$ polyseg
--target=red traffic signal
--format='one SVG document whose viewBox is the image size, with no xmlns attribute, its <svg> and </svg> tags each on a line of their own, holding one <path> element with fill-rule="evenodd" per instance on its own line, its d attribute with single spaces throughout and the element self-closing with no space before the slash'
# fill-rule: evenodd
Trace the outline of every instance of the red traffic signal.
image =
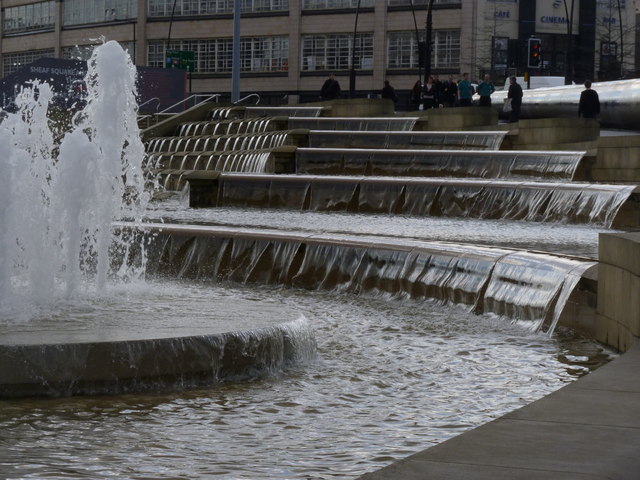
<svg viewBox="0 0 640 480">
<path fill-rule="evenodd" d="M 529 38 L 528 41 L 528 68 L 539 68 L 542 62 L 541 57 L 541 40 L 536 38 Z"/>
</svg>

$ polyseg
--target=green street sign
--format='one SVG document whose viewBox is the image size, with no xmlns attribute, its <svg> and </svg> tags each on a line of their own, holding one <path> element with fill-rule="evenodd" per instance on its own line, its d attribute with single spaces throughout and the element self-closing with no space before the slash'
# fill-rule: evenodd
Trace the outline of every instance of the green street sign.
<svg viewBox="0 0 640 480">
<path fill-rule="evenodd" d="M 166 54 L 165 63 L 165 68 L 179 69 L 186 70 L 189 72 L 193 72 L 195 67 L 195 56 L 193 51 L 167 50 Z"/>
</svg>

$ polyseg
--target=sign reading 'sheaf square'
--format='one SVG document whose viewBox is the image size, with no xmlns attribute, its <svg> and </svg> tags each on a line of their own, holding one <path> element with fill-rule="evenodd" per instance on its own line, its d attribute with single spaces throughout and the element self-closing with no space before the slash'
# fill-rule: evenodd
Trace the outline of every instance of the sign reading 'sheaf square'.
<svg viewBox="0 0 640 480">
<path fill-rule="evenodd" d="M 573 19 L 572 25 L 572 32 L 574 35 L 579 33 L 579 10 L 580 0 L 536 0 L 536 33 L 566 34 L 568 25 L 571 18 Z M 573 3 L 573 15 L 571 12 L 571 6 Z"/>
</svg>

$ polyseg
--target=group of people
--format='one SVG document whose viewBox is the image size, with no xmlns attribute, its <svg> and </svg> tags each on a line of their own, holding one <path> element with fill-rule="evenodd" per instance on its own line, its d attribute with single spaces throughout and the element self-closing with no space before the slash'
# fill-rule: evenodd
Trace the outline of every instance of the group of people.
<svg viewBox="0 0 640 480">
<path fill-rule="evenodd" d="M 469 78 L 469 74 L 465 72 L 460 80 L 456 83 L 451 75 L 445 82 L 440 81 L 437 75 L 429 76 L 425 84 L 419 80 L 413 85 L 411 100 L 416 110 L 444 107 L 465 106 L 471 106 L 473 94 L 478 93 L 479 97 L 479 106 L 491 106 L 491 95 L 496 91 L 489 75 L 487 73 L 475 89 Z M 584 82 L 585 90 L 581 92 L 578 112 L 578 116 L 586 118 L 596 118 L 600 111 L 599 97 L 596 91 L 591 88 L 592 83 L 589 79 Z M 518 122 L 520 117 L 523 94 L 522 88 L 518 83 L 515 76 L 510 76 L 506 102 L 509 107 L 509 122 Z M 341 87 L 332 72 L 322 86 L 320 95 L 322 100 L 331 100 L 340 97 Z M 389 81 L 385 80 L 381 93 L 382 98 L 391 99 L 394 103 L 398 101 L 396 93 Z"/>
<path fill-rule="evenodd" d="M 483 80 L 475 89 L 469 78 L 469 74 L 465 72 L 457 83 L 450 75 L 446 81 L 440 81 L 437 75 L 429 76 L 424 84 L 419 80 L 413 85 L 411 100 L 413 105 L 416 110 L 420 110 L 432 108 L 462 106 L 471 106 L 473 95 L 477 92 L 480 96 L 480 106 L 491 106 L 491 94 L 496 90 L 489 75 L 485 75 Z"/>
</svg>

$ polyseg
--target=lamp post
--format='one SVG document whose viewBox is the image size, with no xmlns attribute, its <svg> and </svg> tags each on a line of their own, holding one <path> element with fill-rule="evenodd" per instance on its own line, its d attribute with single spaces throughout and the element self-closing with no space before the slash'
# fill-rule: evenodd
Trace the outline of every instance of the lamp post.
<svg viewBox="0 0 640 480">
<path fill-rule="evenodd" d="M 418 49 L 418 59 L 420 56 L 420 47 L 419 49 L 420 44 L 419 33 L 416 18 L 413 0 L 410 0 L 410 4 L 413 18 L 416 37 L 415 42 L 416 40 L 416 45 Z M 419 68 L 419 79 L 420 83 L 422 83 L 421 78 L 421 73 Z"/>
<path fill-rule="evenodd" d="M 424 80 L 425 84 L 426 84 L 430 75 L 431 65 L 431 47 L 432 25 L 432 14 L 433 0 L 429 0 L 427 12 L 426 25 L 425 52 L 425 61 Z"/>
<path fill-rule="evenodd" d="M 174 17 L 176 6 L 177 0 L 174 0 L 172 8 L 169 26 L 168 34 L 166 42 L 166 51 L 170 49 L 171 33 Z"/>
<path fill-rule="evenodd" d="M 573 82 L 573 65 L 574 61 L 573 42 L 573 30 L 574 0 L 571 0 L 571 11 L 569 12 L 567 4 L 567 0 L 563 0 L 567 20 L 567 52 L 565 62 L 565 85 L 571 85 Z"/>
<path fill-rule="evenodd" d="M 238 102 L 240 95 L 240 12 L 241 4 L 240 0 L 234 0 L 233 27 L 232 54 L 232 78 L 231 101 L 233 103 Z"/>
<path fill-rule="evenodd" d="M 356 43 L 357 27 L 361 0 L 358 0 L 356 8 L 356 13 L 355 20 L 353 37 L 352 41 L 351 60 L 351 64 L 349 86 L 349 98 L 355 98 L 356 82 L 355 57 Z"/>
<path fill-rule="evenodd" d="M 618 15 L 619 19 L 620 37 L 620 78 L 624 78 L 624 61 L 623 38 L 623 20 L 621 7 L 620 0 L 617 0 Z"/>
</svg>

